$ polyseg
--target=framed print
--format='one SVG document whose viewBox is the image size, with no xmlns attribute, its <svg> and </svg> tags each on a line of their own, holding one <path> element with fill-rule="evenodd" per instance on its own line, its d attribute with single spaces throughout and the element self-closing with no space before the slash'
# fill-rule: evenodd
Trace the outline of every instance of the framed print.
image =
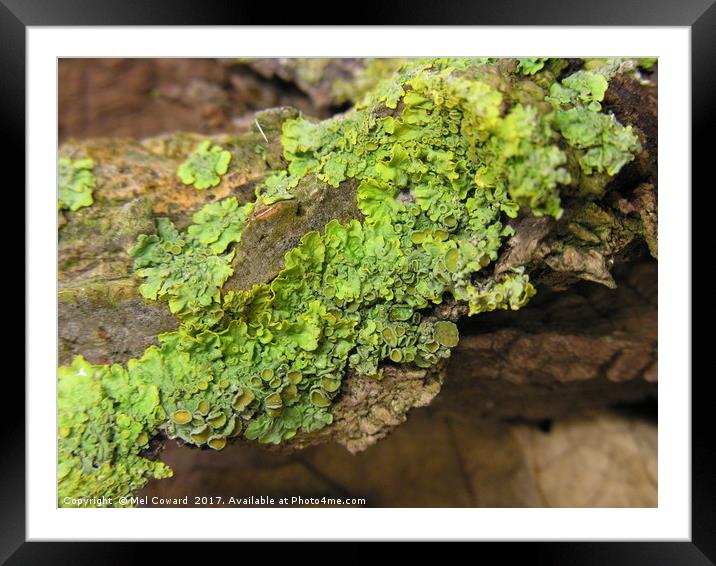
<svg viewBox="0 0 716 566">
<path fill-rule="evenodd" d="M 27 271 L 26 406 L 9 435 L 2 555 L 12 565 L 44 560 L 97 562 L 132 552 L 123 541 L 434 540 L 497 542 L 508 555 L 527 552 L 547 563 L 711 563 L 714 556 L 713 478 L 703 377 L 691 378 L 691 186 L 711 142 L 715 8 L 705 1 L 650 9 L 633 2 L 552 8 L 543 5 L 431 8 L 419 2 L 402 17 L 383 6 L 378 21 L 348 26 L 263 26 L 218 4 L 215 9 L 153 3 L 142 12 L 113 2 L 91 5 L 2 0 L 1 11 L 4 82 L 2 98 L 7 129 L 22 139 L 8 149 L 9 162 L 19 164 L 25 151 Z"/>
</svg>

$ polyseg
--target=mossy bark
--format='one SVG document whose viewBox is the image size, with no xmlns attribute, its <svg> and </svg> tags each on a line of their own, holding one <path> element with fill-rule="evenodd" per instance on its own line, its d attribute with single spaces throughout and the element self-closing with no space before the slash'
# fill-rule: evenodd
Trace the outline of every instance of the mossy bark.
<svg viewBox="0 0 716 566">
<path fill-rule="evenodd" d="M 438 393 L 447 374 L 453 393 L 436 403 L 447 410 L 491 412 L 502 417 L 548 418 L 571 408 L 632 400 L 655 394 L 656 366 L 655 323 L 645 334 L 639 326 L 646 312 L 655 314 L 655 270 L 638 266 L 635 286 L 651 289 L 628 299 L 619 290 L 599 304 L 613 300 L 623 324 L 599 324 L 599 307 L 592 308 L 595 327 L 581 328 L 579 320 L 564 321 L 576 304 L 554 292 L 571 289 L 564 297 L 593 296 L 580 279 L 615 288 L 614 264 L 652 265 L 646 254 L 657 257 L 656 88 L 625 75 L 612 83 L 604 101 L 622 123 L 632 125 L 644 143 L 638 158 L 610 182 L 603 196 L 567 195 L 563 200 L 564 215 L 558 220 L 523 216 L 511 221 L 515 230 L 495 265 L 495 275 L 525 265 L 543 300 L 517 313 L 484 315 L 462 327 L 463 337 L 450 362 L 425 371 L 389 366 L 380 382 L 357 375 L 348 376 L 334 408 L 334 424 L 310 435 L 300 434 L 280 448 L 289 451 L 323 440 L 339 441 L 352 451 L 365 449 L 403 421 L 411 408 L 429 404 Z M 254 189 L 270 172 L 285 167 L 280 140 L 281 124 L 298 113 L 291 108 L 280 108 L 256 114 L 259 127 L 238 135 L 171 134 L 141 141 L 106 139 L 66 142 L 60 149 L 60 156 L 93 158 L 97 183 L 93 207 L 59 214 L 59 363 L 66 364 L 78 353 L 93 363 L 122 362 L 141 355 L 160 333 L 175 330 L 179 323 L 164 303 L 142 300 L 127 251 L 139 235 L 154 232 L 156 216 L 169 216 L 181 230 L 190 223 L 192 214 L 211 201 L 233 195 L 242 203 L 253 200 Z M 309 230 L 320 230 L 334 217 L 343 222 L 362 217 L 355 203 L 355 186 L 350 180 L 333 189 L 309 175 L 300 182 L 295 199 L 257 208 L 246 225 L 234 262 L 235 271 L 223 290 L 242 289 L 271 280 L 282 267 L 284 254 Z M 175 170 L 202 139 L 209 139 L 232 152 L 232 167 L 216 188 L 200 192 L 179 182 Z M 445 319 L 461 320 L 467 311 L 461 304 L 448 303 L 435 307 Z M 629 282 L 629 268 L 621 279 Z"/>
</svg>

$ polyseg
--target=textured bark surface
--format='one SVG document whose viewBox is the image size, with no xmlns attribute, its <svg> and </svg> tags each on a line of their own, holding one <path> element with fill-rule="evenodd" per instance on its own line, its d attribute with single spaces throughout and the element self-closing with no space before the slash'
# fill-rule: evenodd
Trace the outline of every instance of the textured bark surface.
<svg viewBox="0 0 716 566">
<path fill-rule="evenodd" d="M 462 307 L 450 303 L 436 308 L 460 323 L 461 341 L 447 365 L 427 372 L 390 367 L 381 383 L 355 375 L 347 378 L 334 409 L 335 424 L 309 437 L 298 435 L 282 454 L 239 443 L 220 454 L 170 445 L 164 459 L 176 469 L 176 478 L 149 485 L 147 493 L 167 495 L 176 490 L 206 492 L 213 483 L 233 494 L 241 481 L 246 493 L 271 492 L 285 479 L 303 495 L 371 492 L 368 505 L 410 505 L 442 500 L 445 505 L 524 506 L 541 505 L 655 505 L 655 425 L 604 409 L 615 404 L 655 398 L 657 389 L 657 267 L 656 88 L 622 76 L 609 87 L 604 104 L 639 131 L 645 150 L 611 183 L 606 197 L 593 204 L 566 195 L 561 221 L 525 217 L 514 220 L 515 232 L 495 265 L 496 274 L 526 264 L 539 294 L 519 312 L 487 313 L 468 320 Z M 284 166 L 279 141 L 281 122 L 298 111 L 289 107 L 253 114 L 260 107 L 288 105 L 320 118 L 331 113 L 330 77 L 350 78 L 362 64 L 349 59 L 323 67 L 324 79 L 314 82 L 280 60 L 250 63 L 206 60 L 74 60 L 60 64 L 61 155 L 93 157 L 98 181 L 93 207 L 59 214 L 59 362 L 66 363 L 78 353 L 95 363 L 122 362 L 142 354 L 160 332 L 174 330 L 178 323 L 164 303 L 143 301 L 126 251 L 139 234 L 153 232 L 156 215 L 169 216 L 182 229 L 205 203 L 231 195 L 246 203 L 270 170 Z M 311 178 L 303 180 L 298 199 L 275 213 L 250 220 L 236 258 L 241 267 L 225 286 L 228 290 L 270 280 L 282 266 L 283 256 L 307 230 L 320 229 L 332 218 L 359 218 L 351 184 L 329 191 Z M 205 135 L 229 149 L 238 164 L 212 191 L 197 191 L 178 182 L 176 167 Z M 591 478 L 592 500 L 574 490 L 559 491 L 559 485 L 590 473 L 578 464 L 585 450 L 603 464 Z M 403 487 L 414 474 L 416 491 L 391 496 L 390 481 Z M 408 460 L 430 468 L 425 476 L 453 478 L 444 482 L 418 480 L 420 466 L 408 466 Z M 617 486 L 639 481 L 651 488 L 625 493 Z M 376 443 L 405 421 L 412 408 L 425 406 L 384 442 Z M 548 433 L 533 422 L 560 418 Z M 145 136 L 187 129 L 199 134 L 172 133 L 142 140 Z M 227 465 L 237 474 L 233 483 L 224 477 Z M 257 479 L 254 464 L 274 483 Z M 602 445 L 599 440 L 606 431 L 615 438 Z M 353 458 L 335 442 L 355 453 L 376 445 Z M 113 137 L 72 140 L 97 135 Z"/>
</svg>

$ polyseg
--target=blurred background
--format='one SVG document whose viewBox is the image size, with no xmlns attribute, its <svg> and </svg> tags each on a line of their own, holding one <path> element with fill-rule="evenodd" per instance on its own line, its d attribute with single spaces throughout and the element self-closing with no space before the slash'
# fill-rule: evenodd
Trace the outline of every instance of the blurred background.
<svg viewBox="0 0 716 566">
<path fill-rule="evenodd" d="M 149 483 L 142 495 L 171 497 L 195 496 L 364 498 L 368 507 L 657 507 L 657 264 L 643 249 L 632 250 L 636 260 L 615 269 L 616 290 L 583 281 L 563 293 L 541 287 L 532 302 L 519 312 L 486 313 L 461 325 L 461 344 L 454 352 L 442 390 L 429 407 L 414 409 L 390 436 L 355 456 L 339 445 L 326 444 L 290 454 L 242 443 L 230 445 L 220 452 L 178 446 L 170 440 L 161 458 L 175 470 L 174 478 Z M 252 128 L 254 111 L 277 106 L 291 106 L 319 119 L 347 109 L 366 89 L 396 68 L 396 60 L 328 59 L 60 59 L 59 64 L 59 142 L 98 137 L 144 138 L 175 131 L 206 133 L 237 132 Z"/>
</svg>

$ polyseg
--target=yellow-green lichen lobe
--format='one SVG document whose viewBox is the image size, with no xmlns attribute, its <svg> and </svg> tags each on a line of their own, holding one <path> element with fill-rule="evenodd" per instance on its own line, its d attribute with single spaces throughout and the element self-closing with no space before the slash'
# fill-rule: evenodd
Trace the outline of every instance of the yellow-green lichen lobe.
<svg viewBox="0 0 716 566">
<path fill-rule="evenodd" d="M 232 272 L 230 264 L 235 251 L 225 253 L 230 244 L 240 241 L 243 226 L 253 209 L 253 202 L 240 206 L 233 196 L 207 205 L 193 216 L 193 223 L 185 233 L 180 233 L 168 218 L 157 219 L 157 234 L 141 235 L 136 244 L 128 252 L 134 259 L 134 267 L 138 276 L 146 280 L 140 287 L 140 292 L 145 298 L 155 300 L 166 296 L 171 311 L 190 327 L 199 327 L 216 323 L 222 314 L 220 303 L 220 289 Z"/>
<path fill-rule="evenodd" d="M 585 175 L 600 174 L 614 176 L 628 163 L 633 160 L 636 153 L 642 148 L 638 138 L 630 126 L 624 126 L 617 121 L 614 115 L 601 112 L 603 100 L 608 87 L 608 73 L 601 73 L 597 71 L 581 70 L 552 85 L 548 99 L 555 108 L 553 123 L 568 144 L 575 150 L 580 168 Z"/>
<path fill-rule="evenodd" d="M 60 158 L 58 162 L 58 209 L 63 209 L 74 211 L 93 204 L 93 192 L 96 185 L 96 179 L 92 171 L 94 167 L 94 161 L 89 158 L 78 159 Z"/>
<path fill-rule="evenodd" d="M 518 58 L 517 72 L 526 75 L 533 75 L 543 69 L 547 58 Z"/>
<path fill-rule="evenodd" d="M 192 185 L 197 189 L 202 190 L 217 186 L 220 182 L 222 177 L 228 170 L 231 159 L 231 153 L 218 145 L 212 144 L 210 140 L 204 140 L 179 167 L 176 173 L 184 185 Z"/>
<path fill-rule="evenodd" d="M 60 367 L 58 371 L 58 506 L 98 506 L 96 501 L 101 500 L 100 506 L 123 506 L 120 498 L 129 496 L 142 487 L 150 477 L 159 479 L 171 476 L 171 471 L 165 464 L 144 458 L 140 453 L 148 447 L 150 438 L 156 434 L 158 424 L 165 418 L 160 406 L 160 394 L 157 385 L 131 380 L 122 366 L 92 365 L 79 355 L 69 367 Z"/>
</svg>

